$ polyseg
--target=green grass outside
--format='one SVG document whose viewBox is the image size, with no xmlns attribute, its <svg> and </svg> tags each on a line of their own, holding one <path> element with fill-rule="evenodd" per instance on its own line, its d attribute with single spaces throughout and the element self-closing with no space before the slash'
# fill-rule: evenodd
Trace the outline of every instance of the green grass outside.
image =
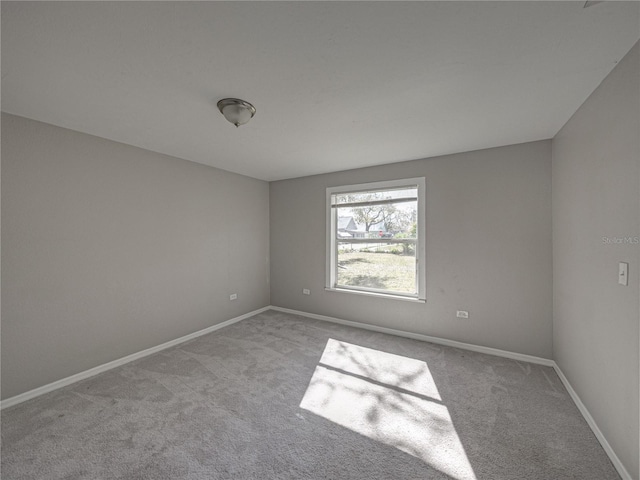
<svg viewBox="0 0 640 480">
<path fill-rule="evenodd" d="M 415 289 L 415 257 L 388 253 L 346 252 L 340 251 L 338 257 L 338 284 L 348 286 L 359 286 L 401 292 L 413 293 Z"/>
</svg>

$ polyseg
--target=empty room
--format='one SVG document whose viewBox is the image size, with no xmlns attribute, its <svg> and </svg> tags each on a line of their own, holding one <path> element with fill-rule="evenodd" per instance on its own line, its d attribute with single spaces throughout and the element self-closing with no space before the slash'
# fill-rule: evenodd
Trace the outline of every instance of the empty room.
<svg viewBox="0 0 640 480">
<path fill-rule="evenodd" d="M 0 477 L 4 480 L 326 479 L 401 480 L 640 480 L 640 2 L 582 1 L 387 1 L 211 1 L 1 2 L 1 424 Z"/>
</svg>

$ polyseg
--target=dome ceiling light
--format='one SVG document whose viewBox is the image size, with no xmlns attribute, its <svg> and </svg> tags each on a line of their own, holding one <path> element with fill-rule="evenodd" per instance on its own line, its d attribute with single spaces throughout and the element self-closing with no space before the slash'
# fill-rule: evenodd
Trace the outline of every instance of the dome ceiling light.
<svg viewBox="0 0 640 480">
<path fill-rule="evenodd" d="M 234 98 L 226 98 L 218 101 L 217 106 L 220 111 L 228 121 L 238 127 L 247 123 L 255 115 L 256 111 L 255 107 L 250 103 L 240 99 Z"/>
</svg>

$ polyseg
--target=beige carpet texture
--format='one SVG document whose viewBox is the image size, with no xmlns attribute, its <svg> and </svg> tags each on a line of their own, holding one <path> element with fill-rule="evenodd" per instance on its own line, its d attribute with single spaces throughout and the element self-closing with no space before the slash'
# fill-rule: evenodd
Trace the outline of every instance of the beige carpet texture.
<svg viewBox="0 0 640 480">
<path fill-rule="evenodd" d="M 225 328 L 4 410 L 2 414 L 2 480 L 66 479 L 113 479 L 144 480 L 183 479 L 318 479 L 409 480 L 444 479 L 467 480 L 563 480 L 606 480 L 620 477 L 552 368 L 319 321 L 270 310 Z"/>
</svg>

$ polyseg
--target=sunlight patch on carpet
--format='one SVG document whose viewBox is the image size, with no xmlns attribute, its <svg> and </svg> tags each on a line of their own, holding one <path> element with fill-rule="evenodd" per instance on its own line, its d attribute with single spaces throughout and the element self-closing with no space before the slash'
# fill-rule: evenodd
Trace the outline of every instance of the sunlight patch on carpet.
<svg viewBox="0 0 640 480">
<path fill-rule="evenodd" d="M 443 403 L 426 362 L 330 339 L 299 407 L 367 437 L 398 449 L 422 460 L 433 467 L 459 480 L 477 480 L 451 419 L 448 409 Z"/>
</svg>

